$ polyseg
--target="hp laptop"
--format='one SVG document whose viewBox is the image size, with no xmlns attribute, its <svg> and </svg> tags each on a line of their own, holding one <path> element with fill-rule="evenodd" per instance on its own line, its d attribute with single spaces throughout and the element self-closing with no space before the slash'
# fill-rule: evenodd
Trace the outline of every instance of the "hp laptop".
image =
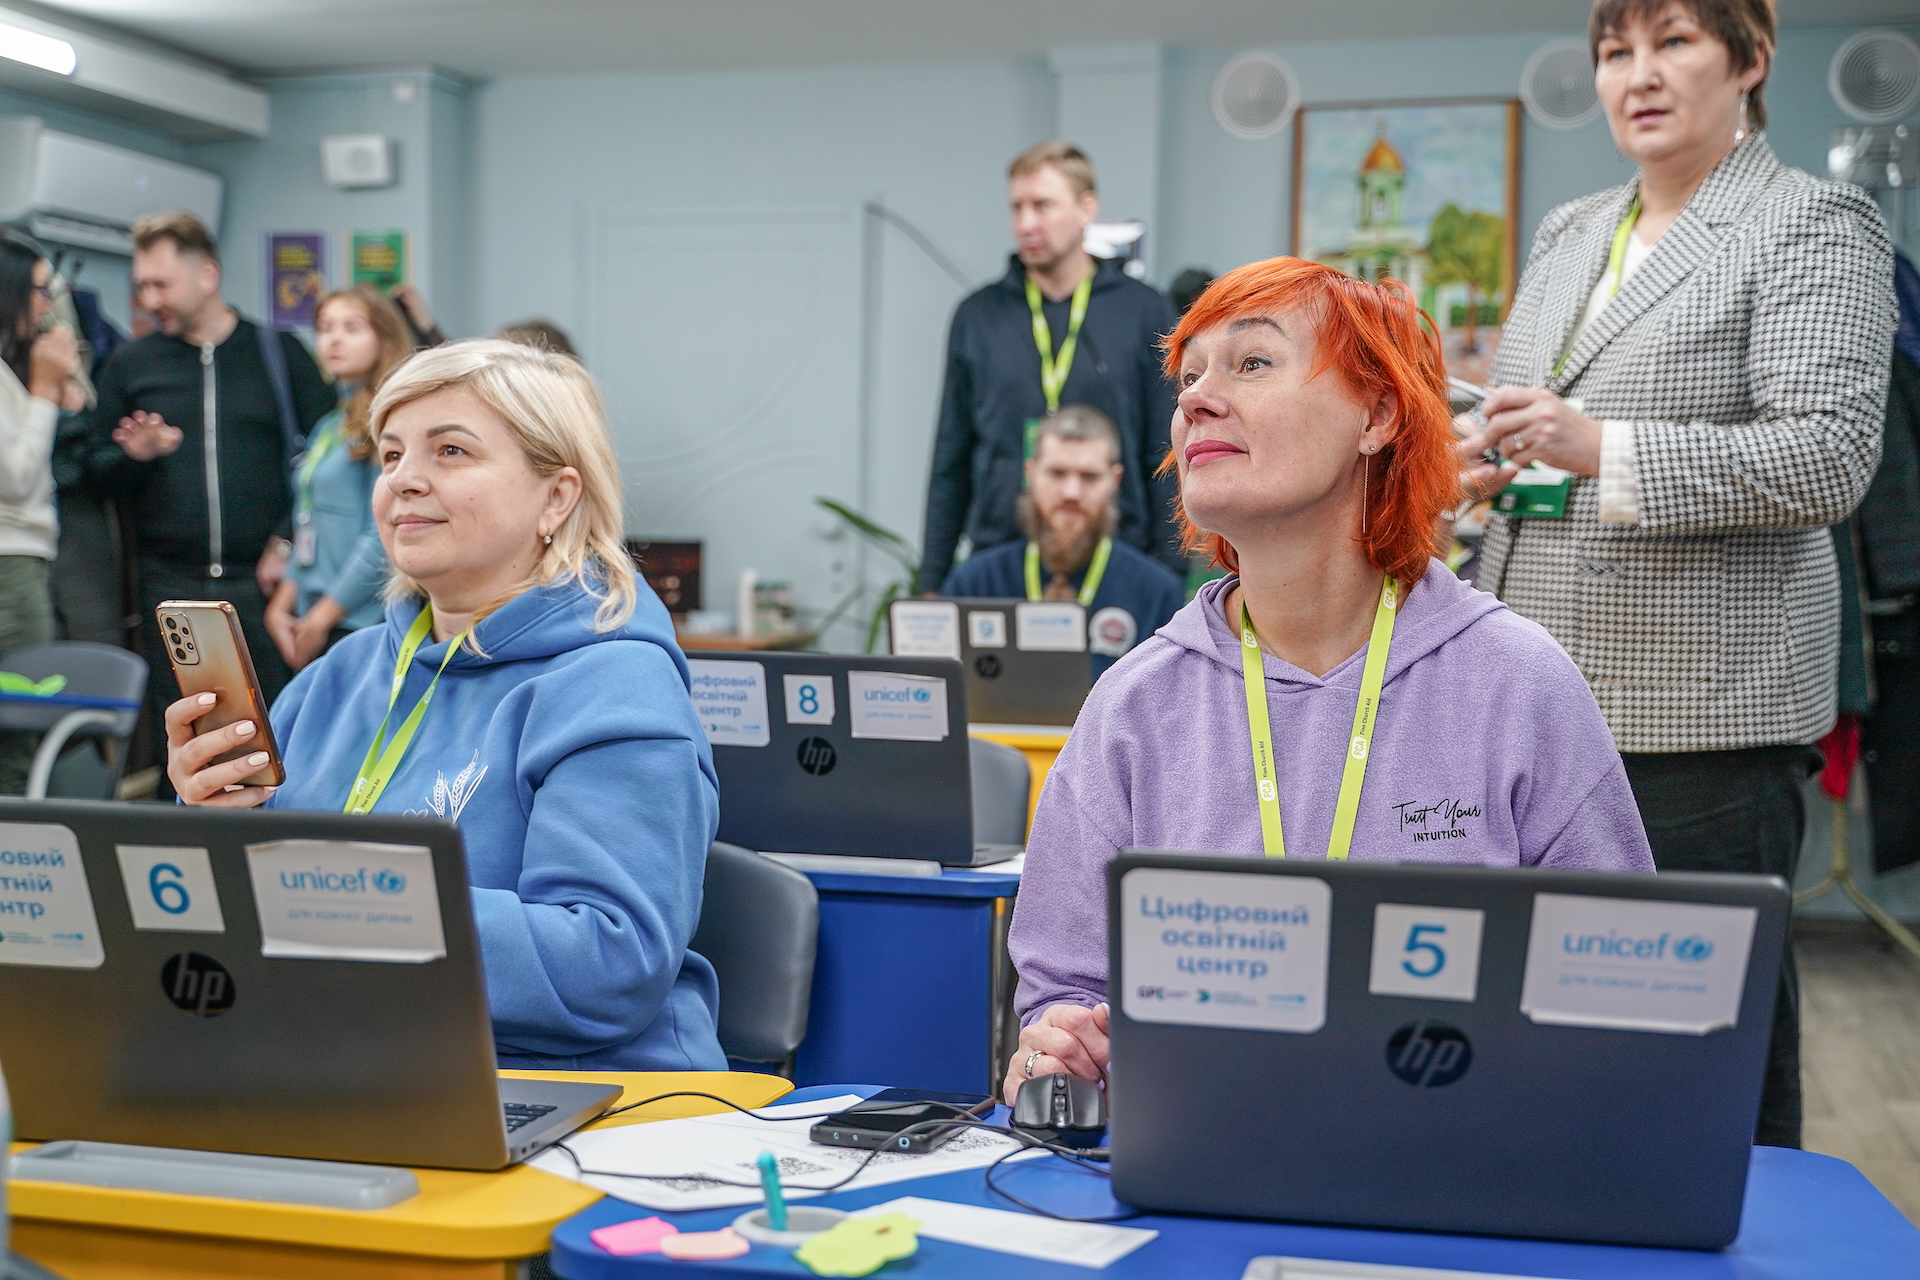
<svg viewBox="0 0 1920 1280">
<path fill-rule="evenodd" d="M 1309 1222 L 1702 1249 L 1725 1247 L 1738 1233 L 1790 899 L 1779 878 L 1731 875 L 1630 875 L 1207 857 L 1127 851 L 1110 865 L 1113 1194 L 1139 1208 Z"/>
<path fill-rule="evenodd" d="M 894 655 L 955 658 L 965 667 L 969 711 L 974 724 L 1072 725 L 1091 686 L 1086 610 L 1076 602 L 986 598 L 953 598 L 942 600 L 897 600 L 889 605 L 889 632 Z"/>
<path fill-rule="evenodd" d="M 974 843 L 966 691 L 957 662 L 947 659 L 767 652 L 753 653 L 689 652 L 694 703 L 712 745 L 720 796 L 719 839 L 761 852 L 858 856 L 933 861 L 956 867 L 983 865 L 1016 856 L 1020 847 Z"/>
<path fill-rule="evenodd" d="M 8 798 L 0 802 L 0 1018 L 17 1137 L 75 1139 L 342 1161 L 489 1170 L 525 1159 L 600 1115 L 619 1096 L 619 1088 L 499 1078 L 460 831 L 436 819 Z"/>
</svg>

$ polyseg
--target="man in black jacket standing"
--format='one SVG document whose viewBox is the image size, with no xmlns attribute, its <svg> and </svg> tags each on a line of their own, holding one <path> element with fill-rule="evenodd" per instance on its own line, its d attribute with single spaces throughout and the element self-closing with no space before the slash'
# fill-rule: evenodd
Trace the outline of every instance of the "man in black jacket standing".
<svg viewBox="0 0 1920 1280">
<path fill-rule="evenodd" d="M 1171 306 L 1160 292 L 1128 276 L 1115 261 L 1097 261 L 1082 247 L 1086 228 L 1099 214 L 1093 166 L 1077 147 L 1051 140 L 1022 153 L 1009 167 L 1009 199 L 1016 250 L 1006 276 L 966 297 L 954 315 L 927 505 L 920 586 L 933 591 L 946 579 L 962 532 L 977 551 L 1021 537 L 1015 510 L 1040 420 L 1063 404 L 1090 404 L 1112 421 L 1120 434 L 1123 475 L 1118 536 L 1185 576 L 1186 568 L 1171 521 L 1172 481 L 1153 478 L 1169 447 L 1175 391 L 1162 375 L 1158 341 L 1177 321 Z"/>
<path fill-rule="evenodd" d="M 118 350 L 95 375 L 98 403 L 87 424 L 86 483 L 119 498 L 129 512 L 137 546 L 143 648 L 152 669 L 148 713 L 157 732 L 159 710 L 179 696 L 158 633 L 153 608 L 166 599 L 220 599 L 236 607 L 266 698 L 273 699 L 291 677 L 264 627 L 264 601 L 285 571 L 291 496 L 288 465 L 317 421 L 334 407 L 335 398 L 303 344 L 292 334 L 261 330 L 235 312 L 223 299 L 217 248 L 205 225 L 187 213 L 143 219 L 134 229 L 133 279 L 138 305 L 156 315 L 159 330 Z"/>
</svg>

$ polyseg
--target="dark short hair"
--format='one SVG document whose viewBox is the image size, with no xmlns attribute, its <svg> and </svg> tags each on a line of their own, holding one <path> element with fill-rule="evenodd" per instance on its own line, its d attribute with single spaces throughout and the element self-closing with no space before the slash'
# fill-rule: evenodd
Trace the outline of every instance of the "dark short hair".
<svg viewBox="0 0 1920 1280">
<path fill-rule="evenodd" d="M 1085 404 L 1067 404 L 1049 414 L 1039 424 L 1034 444 L 1035 458 L 1039 455 L 1042 442 L 1049 437 L 1072 441 L 1104 440 L 1108 444 L 1112 462 L 1121 462 L 1121 444 L 1118 432 L 1110 418 L 1099 410 Z"/>
<path fill-rule="evenodd" d="M 180 254 L 197 254 L 219 263 L 217 241 L 205 224 L 195 215 L 183 211 L 147 216 L 136 221 L 131 231 L 135 251 L 145 251 L 162 240 L 171 241 Z"/>
<path fill-rule="evenodd" d="M 1589 33 L 1590 51 L 1597 67 L 1600 41 L 1636 20 L 1650 21 L 1676 2 L 1689 10 L 1697 22 L 1728 49 L 1732 72 L 1739 76 L 1764 59 L 1769 62 L 1777 45 L 1777 20 L 1775 0 L 1595 0 L 1590 16 Z M 1765 74 L 1748 93 L 1748 119 L 1753 129 L 1763 129 L 1768 121 L 1763 96 Z"/>
<path fill-rule="evenodd" d="M 579 359 L 578 353 L 565 331 L 551 321 L 541 317 L 531 317 L 525 320 L 501 327 L 494 337 L 536 349 Z"/>
</svg>

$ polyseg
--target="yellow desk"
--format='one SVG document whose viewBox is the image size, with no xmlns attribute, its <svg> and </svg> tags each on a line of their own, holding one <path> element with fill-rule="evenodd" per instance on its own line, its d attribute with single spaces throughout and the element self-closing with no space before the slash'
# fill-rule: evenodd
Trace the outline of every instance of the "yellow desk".
<svg viewBox="0 0 1920 1280">
<path fill-rule="evenodd" d="M 1029 807 L 1029 827 L 1046 777 L 1069 734 L 1069 727 L 984 724 L 969 725 L 969 735 L 997 742 L 1019 749 L 1028 760 L 1032 774 Z"/>
<path fill-rule="evenodd" d="M 418 1168 L 420 1195 L 388 1209 L 366 1212 L 23 1181 L 10 1184 L 13 1249 L 70 1280 L 375 1280 L 509 1280 L 520 1272 L 518 1260 L 545 1252 L 554 1225 L 601 1198 L 600 1191 L 524 1166 L 494 1174 Z M 503 1072 L 512 1077 L 623 1083 L 622 1102 L 687 1088 L 715 1094 L 743 1106 L 762 1106 L 792 1089 L 786 1079 L 749 1073 L 617 1073 Z M 701 1099 L 680 1097 L 616 1116 L 591 1127 L 607 1127 L 719 1112 L 723 1106 Z"/>
</svg>

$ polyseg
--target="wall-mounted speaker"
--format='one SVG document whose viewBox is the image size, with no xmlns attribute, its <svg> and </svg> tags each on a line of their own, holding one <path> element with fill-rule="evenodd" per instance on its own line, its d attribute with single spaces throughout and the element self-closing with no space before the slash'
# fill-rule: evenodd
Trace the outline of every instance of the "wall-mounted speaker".
<svg viewBox="0 0 1920 1280">
<path fill-rule="evenodd" d="M 1250 51 L 1230 59 L 1218 72 L 1213 83 L 1212 108 L 1216 120 L 1227 133 L 1245 140 L 1260 140 L 1277 134 L 1291 121 L 1300 103 L 1300 92 L 1295 74 L 1287 60 L 1267 51 Z"/>
<path fill-rule="evenodd" d="M 392 144 L 385 136 L 378 134 L 327 135 L 321 139 L 322 172 L 325 183 L 332 187 L 348 189 L 380 188 L 393 185 L 395 181 Z"/>
<path fill-rule="evenodd" d="M 1903 120 L 1920 107 L 1920 45 L 1904 34 L 1887 28 L 1860 32 L 1846 41 L 1835 53 L 1829 67 L 1829 91 L 1837 105 L 1854 118 L 1867 123 L 1894 123 Z"/>
<path fill-rule="evenodd" d="M 1539 47 L 1528 59 L 1521 74 L 1519 94 L 1530 118 L 1543 127 L 1561 132 L 1580 129 L 1599 117 L 1602 107 L 1595 86 L 1594 66 L 1588 42 L 1572 38 L 1553 41 Z"/>
</svg>

